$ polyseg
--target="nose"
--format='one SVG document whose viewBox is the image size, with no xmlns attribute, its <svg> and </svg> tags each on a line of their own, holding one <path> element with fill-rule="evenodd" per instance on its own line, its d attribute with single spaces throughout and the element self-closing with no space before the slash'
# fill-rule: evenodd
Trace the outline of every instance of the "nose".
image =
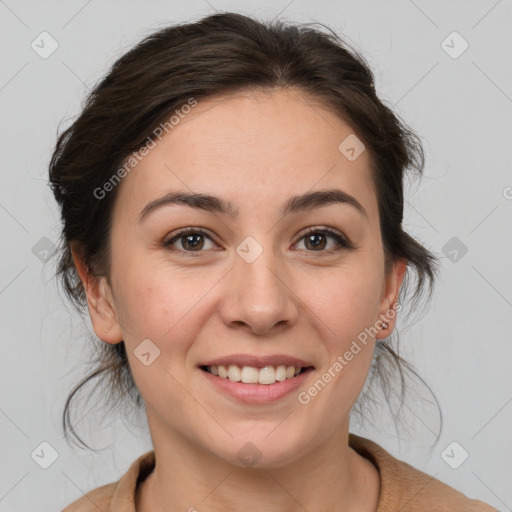
<svg viewBox="0 0 512 512">
<path fill-rule="evenodd" d="M 289 273 L 285 272 L 283 262 L 277 262 L 272 250 L 266 249 L 253 261 L 249 263 L 237 254 L 235 257 L 234 266 L 227 276 L 224 296 L 220 310 L 223 321 L 227 327 L 243 329 L 250 333 L 258 335 L 269 335 L 291 327 L 297 321 L 299 314 L 298 307 L 299 299 L 293 291 Z"/>
</svg>

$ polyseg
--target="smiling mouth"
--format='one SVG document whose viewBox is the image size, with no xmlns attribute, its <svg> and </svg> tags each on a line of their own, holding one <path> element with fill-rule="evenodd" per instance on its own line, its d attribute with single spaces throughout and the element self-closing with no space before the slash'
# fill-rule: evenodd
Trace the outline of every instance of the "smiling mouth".
<svg viewBox="0 0 512 512">
<path fill-rule="evenodd" d="M 301 374 L 312 370 L 313 366 L 305 367 L 299 367 L 282 365 L 274 366 L 269 365 L 261 368 L 246 366 L 241 367 L 233 364 L 231 365 L 205 366 L 200 366 L 200 369 L 217 377 L 235 382 L 240 382 L 246 384 L 257 384 L 270 385 L 294 378 Z"/>
</svg>

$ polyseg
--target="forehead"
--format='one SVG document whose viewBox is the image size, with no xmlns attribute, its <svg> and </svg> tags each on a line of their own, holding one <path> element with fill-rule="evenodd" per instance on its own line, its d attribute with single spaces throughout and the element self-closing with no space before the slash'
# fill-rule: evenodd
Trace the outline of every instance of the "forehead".
<svg viewBox="0 0 512 512">
<path fill-rule="evenodd" d="M 349 159 L 344 152 L 346 141 L 352 142 L 355 136 L 352 128 L 337 115 L 295 88 L 260 92 L 248 91 L 201 100 L 192 108 L 174 119 L 174 125 L 124 178 L 118 200 L 122 209 L 127 206 L 123 200 L 129 194 L 131 208 L 141 208 L 146 203 L 170 191 L 203 192 L 227 198 L 243 211 L 244 204 L 256 207 L 275 203 L 280 207 L 284 198 L 312 190 L 339 188 L 355 196 L 371 212 L 376 204 L 370 170 L 370 157 L 366 149 L 356 159 Z"/>
</svg>

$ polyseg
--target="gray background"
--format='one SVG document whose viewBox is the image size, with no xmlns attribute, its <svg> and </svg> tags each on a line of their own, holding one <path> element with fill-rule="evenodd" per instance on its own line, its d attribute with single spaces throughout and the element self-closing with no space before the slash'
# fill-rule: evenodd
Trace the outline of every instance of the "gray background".
<svg viewBox="0 0 512 512">
<path fill-rule="evenodd" d="M 328 24 L 365 54 L 376 75 L 378 92 L 423 138 L 427 157 L 425 178 L 408 189 L 405 227 L 442 258 L 442 274 L 432 305 L 415 325 L 399 327 L 404 353 L 435 392 L 443 409 L 444 423 L 441 440 L 432 448 L 437 428 L 430 411 L 414 400 L 407 414 L 411 433 L 397 436 L 392 427 L 366 428 L 354 423 L 352 431 L 371 438 L 398 457 L 472 497 L 486 501 L 502 511 L 512 509 L 512 372 L 511 316 L 512 310 L 511 227 L 512 199 L 511 146 L 512 80 L 510 52 L 512 45 L 512 5 L 509 1 L 321 1 L 301 0 L 269 2 L 205 0 L 132 2 L 88 0 L 47 2 L 0 0 L 1 53 L 0 88 L 2 155 L 0 201 L 2 236 L 0 303 L 3 336 L 1 364 L 0 439 L 0 511 L 59 510 L 93 488 L 118 479 L 136 457 L 152 447 L 143 419 L 129 429 L 130 418 L 89 411 L 94 403 L 82 405 L 80 431 L 99 451 L 95 454 L 67 445 L 59 419 L 67 392 L 85 373 L 90 354 L 84 331 L 90 328 L 89 320 L 82 321 L 60 295 L 53 279 L 54 259 L 45 260 L 45 250 L 58 240 L 59 215 L 47 184 L 47 166 L 58 128 L 68 127 L 87 91 L 117 58 L 142 37 L 170 22 L 193 20 L 216 10 L 231 10 L 267 18 L 280 14 L 282 18 L 301 22 L 318 21 Z M 45 30 L 59 43 L 56 51 L 44 60 L 30 45 Z M 46 440 L 59 456 L 47 470 L 40 467 L 30 455 Z M 456 59 L 445 51 L 459 52 L 462 41 L 446 37 L 456 30 L 470 46 Z M 449 466 L 461 461 L 462 448 L 470 455 L 456 470 Z M 378 426 L 380 416 L 370 418 Z"/>
</svg>

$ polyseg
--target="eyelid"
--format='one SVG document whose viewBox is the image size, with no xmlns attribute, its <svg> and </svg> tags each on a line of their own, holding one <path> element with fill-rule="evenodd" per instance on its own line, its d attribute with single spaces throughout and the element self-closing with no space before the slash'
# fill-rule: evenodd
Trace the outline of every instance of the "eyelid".
<svg viewBox="0 0 512 512">
<path fill-rule="evenodd" d="M 341 246 L 343 250 L 351 249 L 355 248 L 354 244 L 350 240 L 344 233 L 337 230 L 328 226 L 313 226 L 306 229 L 306 231 L 301 233 L 296 243 L 300 241 L 306 236 L 310 234 L 315 233 L 325 234 L 330 237 L 335 239 L 337 243 Z M 326 253 L 328 254 L 334 252 L 331 250 L 332 251 L 307 251 L 313 253 L 318 252 L 319 254 Z M 336 248 L 334 251 L 337 252 Z"/>
<path fill-rule="evenodd" d="M 213 235 L 203 228 L 191 226 L 181 229 L 169 236 L 164 239 L 162 243 L 165 247 L 169 247 L 176 241 L 181 237 L 185 236 L 188 234 L 201 234 L 211 239 L 214 243 L 218 244 Z M 195 251 L 193 251 L 180 251 L 191 253 Z M 196 251 L 197 252 L 205 252 L 203 251 Z"/>
<path fill-rule="evenodd" d="M 298 236 L 297 241 L 293 244 L 294 246 L 310 234 L 315 233 L 323 234 L 334 239 L 338 243 L 338 248 L 329 250 L 313 251 L 306 251 L 306 252 L 319 255 L 335 253 L 344 250 L 348 250 L 356 248 L 347 236 L 342 232 L 329 226 L 310 226 Z M 188 234 L 201 234 L 208 238 L 216 244 L 219 245 L 213 236 L 204 228 L 191 226 L 183 228 L 172 234 L 172 236 L 166 238 L 162 243 L 164 248 L 175 251 L 179 253 L 185 253 L 192 256 L 198 256 L 207 251 L 187 251 L 179 249 L 172 249 L 171 246 L 182 237 Z"/>
</svg>

